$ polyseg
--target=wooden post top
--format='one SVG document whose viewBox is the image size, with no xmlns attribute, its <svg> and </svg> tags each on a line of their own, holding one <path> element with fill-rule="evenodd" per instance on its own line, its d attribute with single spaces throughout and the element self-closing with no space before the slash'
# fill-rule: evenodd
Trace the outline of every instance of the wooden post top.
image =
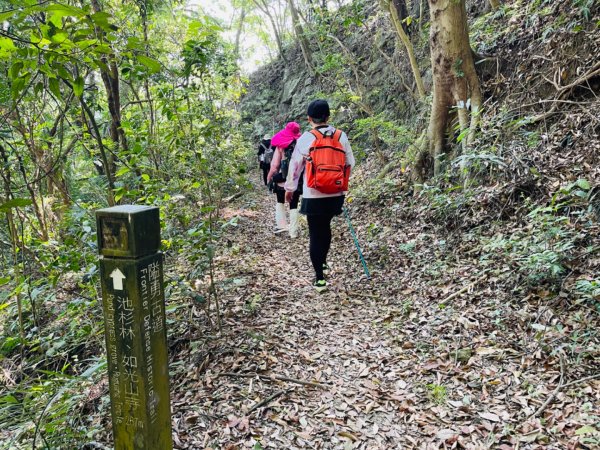
<svg viewBox="0 0 600 450">
<path fill-rule="evenodd" d="M 101 255 L 109 257 L 136 259 L 157 252 L 160 247 L 160 221 L 159 208 L 139 205 L 121 205 L 96 211 L 97 233 L 98 250 Z"/>
</svg>

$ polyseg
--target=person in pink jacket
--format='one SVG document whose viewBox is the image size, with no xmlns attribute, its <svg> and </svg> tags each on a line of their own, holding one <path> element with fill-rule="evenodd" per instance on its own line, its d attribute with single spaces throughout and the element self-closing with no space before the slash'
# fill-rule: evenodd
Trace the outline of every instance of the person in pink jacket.
<svg viewBox="0 0 600 450">
<path fill-rule="evenodd" d="M 301 193 L 298 189 L 294 192 L 290 202 L 290 223 L 289 227 L 286 219 L 285 196 L 285 183 L 291 155 L 296 141 L 301 135 L 299 123 L 293 122 L 288 122 L 284 129 L 275 134 L 271 139 L 271 145 L 276 149 L 271 162 L 270 170 L 267 176 L 267 181 L 272 187 L 277 199 L 275 214 L 276 224 L 274 232 L 279 233 L 284 232 L 289 230 L 290 237 L 296 238 L 298 231 L 298 204 Z"/>
</svg>

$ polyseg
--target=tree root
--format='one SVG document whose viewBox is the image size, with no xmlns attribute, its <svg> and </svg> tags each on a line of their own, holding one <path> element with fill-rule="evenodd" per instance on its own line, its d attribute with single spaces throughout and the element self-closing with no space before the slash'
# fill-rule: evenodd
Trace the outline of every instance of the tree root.
<svg viewBox="0 0 600 450">
<path fill-rule="evenodd" d="M 549 100 L 553 102 L 551 109 L 534 117 L 528 122 L 533 124 L 544 120 L 557 112 L 558 107 L 561 102 L 560 101 L 563 97 L 571 92 L 574 88 L 579 86 L 593 77 L 600 75 L 600 63 L 598 63 L 583 75 L 568 85 L 560 87 L 554 81 L 547 80 L 557 88 L 557 92 L 554 99 Z"/>
</svg>

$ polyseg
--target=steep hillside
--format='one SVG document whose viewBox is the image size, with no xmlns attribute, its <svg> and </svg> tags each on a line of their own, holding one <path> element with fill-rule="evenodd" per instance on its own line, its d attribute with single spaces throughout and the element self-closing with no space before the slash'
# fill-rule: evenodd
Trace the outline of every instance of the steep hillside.
<svg viewBox="0 0 600 450">
<path fill-rule="evenodd" d="M 596 2 L 577 0 L 563 2 L 533 1 L 506 1 L 498 11 L 490 11 L 488 1 L 467 1 L 470 16 L 471 38 L 485 99 L 482 130 L 476 153 L 492 153 L 510 162 L 513 155 L 502 154 L 503 149 L 532 149 L 550 146 L 556 140 L 568 149 L 591 150 L 588 163 L 593 167 L 597 160 L 587 143 L 597 132 L 599 74 L 600 30 L 597 23 L 600 8 Z M 318 75 L 309 75 L 298 47 L 287 48 L 286 62 L 280 60 L 260 68 L 252 76 L 242 106 L 245 120 L 252 124 L 256 137 L 276 130 L 291 119 L 305 124 L 305 108 L 310 99 L 320 96 L 330 99 L 335 109 L 333 122 L 354 133 L 355 144 L 367 157 L 374 147 L 386 149 L 388 156 L 399 155 L 411 163 L 411 153 L 406 147 L 428 123 L 429 103 L 416 101 L 414 81 L 404 48 L 397 40 L 388 19 L 373 2 L 355 1 L 352 7 L 341 8 L 326 30 L 317 23 L 312 30 L 314 57 Z M 431 90 L 431 75 L 428 45 L 428 26 L 426 21 L 421 25 L 413 22 L 409 29 L 426 89 Z M 367 126 L 359 120 L 371 117 L 371 125 L 385 128 L 392 125 L 401 126 L 407 136 L 383 136 L 375 143 L 364 137 Z M 540 164 L 553 166 L 551 151 Z M 596 174 L 584 169 L 586 174 L 596 180 Z"/>
<path fill-rule="evenodd" d="M 352 119 L 366 115 L 359 104 L 364 103 L 375 112 L 384 112 L 397 119 L 407 120 L 418 106 L 414 102 L 412 77 L 406 59 L 396 44 L 396 39 L 385 19 L 379 13 L 375 2 L 354 2 L 358 6 L 342 8 L 324 31 L 325 24 L 317 24 L 312 32 L 315 37 L 312 42 L 318 44 L 319 50 L 314 53 L 315 65 L 320 75 L 311 75 L 307 70 L 299 47 L 287 47 L 285 55 L 287 61 L 278 60 L 257 70 L 252 75 L 242 106 L 245 119 L 253 123 L 255 132 L 259 135 L 281 126 L 288 120 L 297 120 L 305 124 L 306 107 L 310 100 L 318 96 L 323 96 L 334 100 L 337 121 L 352 126 Z M 419 59 L 427 65 L 426 48 L 421 48 Z M 357 99 L 362 93 L 365 98 Z M 418 38 L 425 44 L 426 39 Z"/>
<path fill-rule="evenodd" d="M 599 202 L 600 122 L 600 25 L 600 6 L 596 2 L 577 0 L 560 2 L 536 1 L 506 1 L 497 11 L 491 11 L 487 1 L 468 1 L 472 46 L 475 52 L 484 96 L 481 131 L 472 150 L 449 163 L 444 177 L 429 183 L 442 193 L 447 191 L 456 219 L 441 213 L 444 228 L 456 228 L 455 220 L 473 226 L 481 221 L 475 218 L 480 213 L 487 219 L 510 219 L 526 198 L 531 204 L 559 209 L 569 195 L 582 210 L 597 211 Z M 319 96 L 329 98 L 334 108 L 332 122 L 348 131 L 361 162 L 355 186 L 369 198 L 390 194 L 386 186 L 402 186 L 401 192 L 412 193 L 413 186 L 409 179 L 415 156 L 414 141 L 427 126 L 430 100 L 418 101 L 414 96 L 414 82 L 404 49 L 397 41 L 387 17 L 370 2 L 358 1 L 338 12 L 326 32 L 315 25 L 313 42 L 320 42 L 314 52 L 315 65 L 320 75 L 312 76 L 306 71 L 299 48 L 289 48 L 286 54 L 287 62 L 277 61 L 253 73 L 242 107 L 245 120 L 252 124 L 256 136 L 276 130 L 292 119 L 304 124 L 307 101 Z M 426 88 L 432 88 L 428 44 L 428 27 L 425 20 L 421 25 L 414 23 L 409 28 Z M 436 203 L 428 206 L 429 214 L 436 210 Z M 448 148 L 450 154 L 459 153 L 453 148 Z M 528 207 L 520 212 L 527 214 L 532 208 Z M 457 176 L 459 166 L 463 177 Z M 461 198 L 458 205 L 453 198 Z"/>
</svg>

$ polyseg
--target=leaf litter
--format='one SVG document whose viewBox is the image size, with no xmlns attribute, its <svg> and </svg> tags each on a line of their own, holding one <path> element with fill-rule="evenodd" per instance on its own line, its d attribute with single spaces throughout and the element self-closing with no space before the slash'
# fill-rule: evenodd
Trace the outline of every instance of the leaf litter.
<svg viewBox="0 0 600 450">
<path fill-rule="evenodd" d="M 581 442 L 598 442 L 600 401 L 598 371 L 598 337 L 591 334 L 585 350 L 573 348 L 564 371 L 554 350 L 598 317 L 583 309 L 575 321 L 570 315 L 560 319 L 558 309 L 540 297 L 513 299 L 505 274 L 483 274 L 476 258 L 444 256 L 445 269 L 432 276 L 426 269 L 440 259 L 435 233 L 416 220 L 409 224 L 390 214 L 386 231 L 369 238 L 368 228 L 376 216 L 364 206 L 353 220 L 374 275 L 366 281 L 343 218 L 334 219 L 334 234 L 330 256 L 329 292 L 318 294 L 311 289 L 312 271 L 308 255 L 306 223 L 298 240 L 271 234 L 273 198 L 258 187 L 227 210 L 228 217 L 240 218 L 227 237 L 229 244 L 216 259 L 217 289 L 224 313 L 222 334 L 214 330 L 201 309 L 189 305 L 189 318 L 171 325 L 171 389 L 175 448 L 182 449 L 263 449 L 521 448 L 583 448 Z M 389 246 L 391 256 L 379 265 L 375 249 Z M 409 242 L 417 249 L 409 254 L 394 249 Z M 559 385 L 562 376 L 564 384 L 542 411 L 536 414 Z M 198 282 L 201 291 L 206 283 Z"/>
</svg>

